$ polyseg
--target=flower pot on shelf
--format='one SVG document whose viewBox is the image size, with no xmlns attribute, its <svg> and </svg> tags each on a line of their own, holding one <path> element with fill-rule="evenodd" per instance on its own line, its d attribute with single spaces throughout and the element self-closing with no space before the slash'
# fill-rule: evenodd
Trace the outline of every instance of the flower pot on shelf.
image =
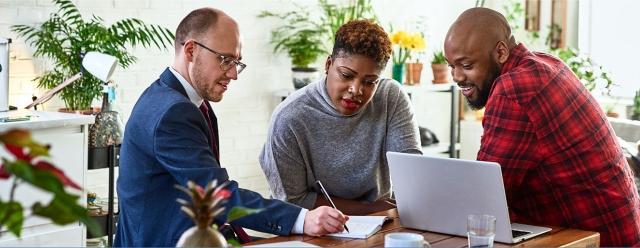
<svg viewBox="0 0 640 248">
<path fill-rule="evenodd" d="M 619 116 L 619 113 L 612 111 L 607 111 L 606 114 L 607 117 L 618 118 L 619 118 L 620 114 Z"/>
<path fill-rule="evenodd" d="M 315 68 L 292 68 L 293 85 L 296 90 L 302 88 L 307 85 L 314 81 L 318 76 L 318 70 Z"/>
<path fill-rule="evenodd" d="M 431 66 L 432 68 L 433 74 L 433 78 L 432 82 L 435 84 L 446 83 L 450 82 L 449 81 L 448 77 L 449 73 L 449 68 L 447 64 L 432 64 Z"/>
<path fill-rule="evenodd" d="M 406 74 L 407 72 L 406 79 L 406 84 L 408 85 L 419 84 L 423 67 L 423 63 L 407 63 L 406 66 Z"/>
<path fill-rule="evenodd" d="M 405 64 L 403 63 L 399 64 L 393 64 L 392 71 L 392 78 L 401 84 L 403 83 L 404 73 L 405 69 Z"/>
</svg>

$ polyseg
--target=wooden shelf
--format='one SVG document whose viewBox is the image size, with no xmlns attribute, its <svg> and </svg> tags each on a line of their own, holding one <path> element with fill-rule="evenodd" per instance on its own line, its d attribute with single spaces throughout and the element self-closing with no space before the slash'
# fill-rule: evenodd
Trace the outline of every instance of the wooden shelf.
<svg viewBox="0 0 640 248">
<path fill-rule="evenodd" d="M 402 87 L 408 94 L 422 92 L 426 91 L 427 92 L 450 92 L 452 88 L 451 87 L 455 85 L 457 89 L 457 84 L 453 83 L 443 83 L 439 84 L 425 83 L 420 83 L 422 84 L 414 85 L 402 85 Z"/>
</svg>

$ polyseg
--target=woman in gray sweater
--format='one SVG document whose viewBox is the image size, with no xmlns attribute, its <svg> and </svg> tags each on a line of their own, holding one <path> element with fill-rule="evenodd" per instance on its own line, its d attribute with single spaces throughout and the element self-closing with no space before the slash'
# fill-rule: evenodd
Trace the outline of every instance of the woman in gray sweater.
<svg viewBox="0 0 640 248">
<path fill-rule="evenodd" d="M 344 24 L 337 32 L 332 54 L 326 60 L 325 75 L 317 81 L 295 92 L 277 107 L 272 116 L 268 137 L 260 156 L 260 162 L 274 197 L 310 209 L 322 205 L 330 205 L 319 193 L 315 180 L 320 180 L 338 208 L 346 214 L 362 215 L 396 207 L 388 200 L 391 189 L 388 165 L 385 154 L 389 151 L 412 153 L 421 153 L 418 131 L 408 97 L 396 81 L 379 77 L 390 57 L 391 45 L 387 34 L 380 26 L 369 21 L 359 20 Z"/>
</svg>

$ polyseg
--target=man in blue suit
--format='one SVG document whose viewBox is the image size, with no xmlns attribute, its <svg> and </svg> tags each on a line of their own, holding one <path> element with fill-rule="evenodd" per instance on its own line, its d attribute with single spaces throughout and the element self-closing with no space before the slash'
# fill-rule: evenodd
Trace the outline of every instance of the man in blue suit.
<svg viewBox="0 0 640 248">
<path fill-rule="evenodd" d="M 114 246 L 174 246 L 182 233 L 195 224 L 181 211 L 176 199 L 186 197 L 174 188 L 175 184 L 185 185 L 189 179 L 203 185 L 215 179 L 222 183 L 229 180 L 226 170 L 219 165 L 217 121 L 208 101 L 220 102 L 231 80 L 236 80 L 238 75 L 247 66 L 241 63 L 241 47 L 237 23 L 231 17 L 216 9 L 204 8 L 193 11 L 183 19 L 176 30 L 175 51 L 176 55 L 172 66 L 166 69 L 156 81 L 143 92 L 135 106 L 128 121 L 121 150 L 119 177 L 117 183 L 117 191 L 121 208 Z M 233 192 L 225 207 L 241 206 L 264 209 L 264 211 L 234 221 L 233 225 L 280 235 L 299 233 L 316 236 L 342 231 L 347 218 L 340 212 L 328 207 L 320 207 L 310 211 L 281 201 L 265 199 L 255 192 L 239 188 L 236 182 L 231 181 L 228 188 Z M 220 223 L 224 221 L 222 217 L 215 222 Z"/>
</svg>

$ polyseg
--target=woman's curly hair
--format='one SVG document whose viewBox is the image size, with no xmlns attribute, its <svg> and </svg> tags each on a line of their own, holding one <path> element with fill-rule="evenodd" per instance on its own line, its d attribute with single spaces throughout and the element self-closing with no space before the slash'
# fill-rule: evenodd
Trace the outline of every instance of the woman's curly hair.
<svg viewBox="0 0 640 248">
<path fill-rule="evenodd" d="M 358 54 L 373 59 L 380 70 L 384 69 L 390 57 L 391 51 L 391 43 L 388 34 L 377 24 L 368 20 L 353 20 L 341 26 L 337 32 L 334 45 L 332 52 L 332 58 Z"/>
</svg>

